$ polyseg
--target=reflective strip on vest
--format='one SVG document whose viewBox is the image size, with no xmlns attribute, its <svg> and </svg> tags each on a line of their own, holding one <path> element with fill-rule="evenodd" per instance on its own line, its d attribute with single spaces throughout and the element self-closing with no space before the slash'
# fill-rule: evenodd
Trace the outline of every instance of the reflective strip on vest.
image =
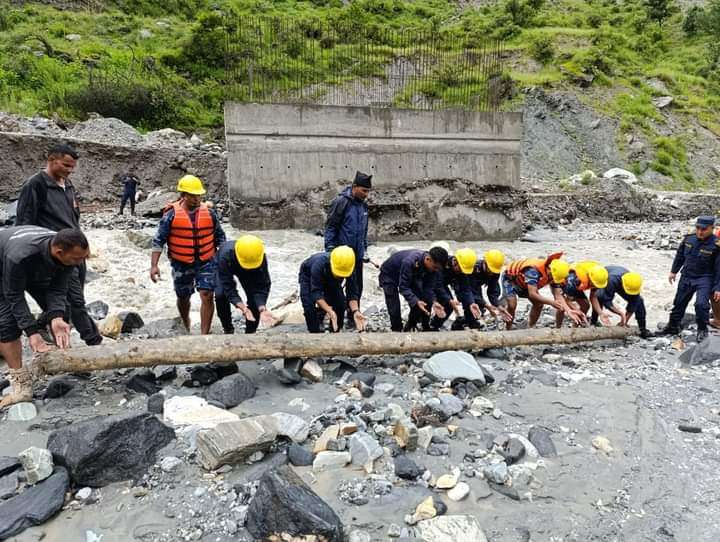
<svg viewBox="0 0 720 542">
<path fill-rule="evenodd" d="M 527 289 L 527 285 L 525 280 L 524 271 L 529 268 L 536 269 L 540 275 L 540 277 L 537 288 L 540 289 L 550 283 L 548 272 L 546 270 L 546 259 L 525 259 L 511 262 L 506 271 L 506 275 L 512 279 L 520 288 Z"/>
<path fill-rule="evenodd" d="M 211 260 L 215 254 L 215 225 L 211 214 L 207 206 L 203 204 L 196 210 L 194 223 L 190 220 L 190 216 L 185 210 L 180 202 L 176 202 L 172 206 L 175 212 L 167 242 L 169 258 L 184 263 L 191 264 L 198 260 L 204 262 Z"/>
</svg>

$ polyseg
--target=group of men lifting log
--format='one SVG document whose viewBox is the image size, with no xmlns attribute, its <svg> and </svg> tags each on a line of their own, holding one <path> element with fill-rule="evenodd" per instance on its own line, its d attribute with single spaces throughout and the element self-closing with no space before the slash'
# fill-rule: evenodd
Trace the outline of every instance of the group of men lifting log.
<svg viewBox="0 0 720 542">
<path fill-rule="evenodd" d="M 634 315 L 643 339 L 652 336 L 647 327 L 641 275 L 618 265 L 604 265 L 594 261 L 566 262 L 560 252 L 546 257 L 508 261 L 500 250 L 487 250 L 480 259 L 472 248 L 460 248 L 452 255 L 446 243 L 437 243 L 427 250 L 408 249 L 395 252 L 380 265 L 368 258 L 368 196 L 372 188 L 372 176 L 357 171 L 352 183 L 335 198 L 328 212 L 324 235 L 324 250 L 303 260 L 299 272 L 300 299 L 308 332 L 339 331 L 344 327 L 365 331 L 367 321 L 360 308 L 363 283 L 363 263 L 379 267 L 379 284 L 383 291 L 392 331 L 438 331 L 455 312 L 452 329 L 481 329 L 485 312 L 511 330 L 515 319 L 518 298 L 526 298 L 532 304 L 527 326 L 534 328 L 545 306 L 554 307 L 558 328 L 568 316 L 574 325 L 610 325 L 611 313 L 619 317 L 618 325 L 627 326 Z M 102 337 L 86 309 L 83 292 L 89 243 L 80 229 L 78 199 L 69 177 L 80 157 L 73 148 L 62 143 L 49 150 L 45 169 L 26 181 L 19 196 L 16 226 L 0 231 L 0 351 L 8 365 L 11 390 L 0 402 L 0 408 L 32 398 L 32 375 L 22 362 L 21 334 L 26 334 L 32 353 L 46 352 L 50 347 L 41 333 L 49 330 L 57 347 L 69 348 L 70 321 L 88 346 L 102 343 Z M 188 332 L 190 328 L 190 298 L 196 290 L 201 298 L 200 331 L 208 335 L 216 308 L 225 333 L 234 333 L 232 306 L 244 316 L 245 333 L 254 333 L 261 322 L 271 327 L 277 320 L 266 305 L 272 282 L 263 240 L 250 234 L 228 241 L 214 207 L 203 200 L 206 192 L 201 179 L 188 174 L 177 182 L 178 199 L 165 208 L 152 244 L 150 278 L 155 283 L 160 277 L 159 263 L 162 252 L 167 248 L 179 314 Z M 698 217 L 695 233 L 684 236 L 673 263 L 670 282 L 682 271 L 669 323 L 660 333 L 677 334 L 686 308 L 694 294 L 699 341 L 707 335 L 711 297 L 720 304 L 720 240 L 713 234 L 714 217 Z M 29 293 L 44 311 L 38 319 L 31 313 L 24 294 Z M 410 308 L 407 319 L 403 322 L 401 296 Z M 624 309 L 615 304 L 616 295 L 628 302 Z M 238 289 L 238 282 L 245 294 L 244 301 Z M 542 293 L 547 286 L 551 295 Z"/>
</svg>

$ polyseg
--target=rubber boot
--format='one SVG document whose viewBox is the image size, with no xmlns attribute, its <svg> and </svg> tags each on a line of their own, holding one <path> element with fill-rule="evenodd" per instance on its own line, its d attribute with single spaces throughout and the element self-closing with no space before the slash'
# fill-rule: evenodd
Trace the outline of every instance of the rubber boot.
<svg viewBox="0 0 720 542">
<path fill-rule="evenodd" d="M 4 408 L 17 403 L 32 401 L 32 376 L 30 372 L 27 368 L 23 367 L 19 369 L 9 369 L 8 378 L 12 389 L 11 393 L 2 398 L 0 402 L 0 409 Z"/>
</svg>

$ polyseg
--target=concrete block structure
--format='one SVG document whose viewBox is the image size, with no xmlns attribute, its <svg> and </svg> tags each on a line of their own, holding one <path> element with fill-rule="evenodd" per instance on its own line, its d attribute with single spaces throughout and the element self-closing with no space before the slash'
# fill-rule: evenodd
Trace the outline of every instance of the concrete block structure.
<svg viewBox="0 0 720 542">
<path fill-rule="evenodd" d="M 487 113 L 457 110 L 403 110 L 387 108 L 305 105 L 226 103 L 225 125 L 228 154 L 228 187 L 233 223 L 244 229 L 297 228 L 322 228 L 326 208 L 338 190 L 349 183 L 357 170 L 372 174 L 374 191 L 371 202 L 371 236 L 377 239 L 447 238 L 452 239 L 500 239 L 516 237 L 520 230 L 519 194 L 520 178 L 520 142 L 522 138 L 522 113 Z"/>
</svg>

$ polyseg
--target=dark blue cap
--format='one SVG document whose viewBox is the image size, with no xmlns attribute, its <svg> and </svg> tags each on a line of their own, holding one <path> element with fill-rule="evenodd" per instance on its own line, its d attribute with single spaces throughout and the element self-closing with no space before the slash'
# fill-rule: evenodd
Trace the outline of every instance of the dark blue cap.
<svg viewBox="0 0 720 542">
<path fill-rule="evenodd" d="M 716 217 L 707 215 L 705 216 L 699 216 L 697 219 L 696 223 L 696 227 L 700 227 L 704 228 L 712 226 L 716 225 L 715 224 L 715 218 Z"/>
</svg>

